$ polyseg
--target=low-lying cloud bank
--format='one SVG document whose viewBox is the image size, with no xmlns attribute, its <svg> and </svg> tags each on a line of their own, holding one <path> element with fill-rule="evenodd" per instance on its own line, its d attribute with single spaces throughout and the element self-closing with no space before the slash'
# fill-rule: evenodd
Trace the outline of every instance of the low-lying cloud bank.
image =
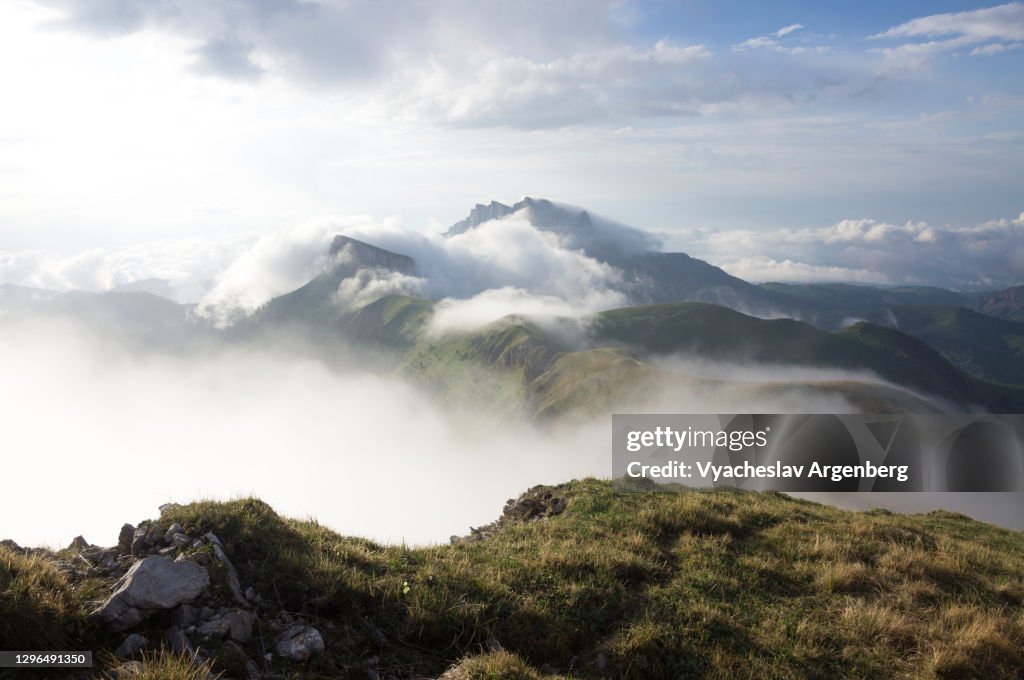
<svg viewBox="0 0 1024 680">
<path fill-rule="evenodd" d="M 574 316 L 629 303 L 620 291 L 621 273 L 594 253 L 646 244 L 642 232 L 606 221 L 595 222 L 593 245 L 570 228 L 559 233 L 530 224 L 528 212 L 522 211 L 453 236 L 410 230 L 395 220 L 378 221 L 360 216 L 313 221 L 276 233 L 228 242 L 183 241 L 154 243 L 119 249 L 96 249 L 66 256 L 40 252 L 0 252 L 0 283 L 59 290 L 147 290 L 181 302 L 198 303 L 199 314 L 223 321 L 249 313 L 273 297 L 294 290 L 334 264 L 328 253 L 332 239 L 340 233 L 415 259 L 415 276 L 381 271 L 362 274 L 340 286 L 336 300 L 341 308 L 354 307 L 391 292 L 420 295 L 440 300 L 437 329 L 487 322 L 509 313 Z M 661 233 L 670 247 L 704 259 L 749 282 L 846 282 L 873 285 L 929 285 L 961 290 L 1006 288 L 1024 282 L 1024 213 L 1015 218 L 995 220 L 972 226 L 939 226 L 918 222 L 894 224 L 868 219 L 844 220 L 830 227 L 765 231 L 722 231 L 688 230 Z"/>
<path fill-rule="evenodd" d="M 1014 218 L 999 219 L 968 226 L 942 226 L 919 222 L 894 224 L 872 219 L 846 219 L 828 227 L 763 231 L 742 230 L 720 231 L 684 231 L 673 235 L 671 242 L 743 279 L 753 282 L 774 281 L 807 283 L 828 281 L 860 283 L 874 285 L 930 285 L 958 290 L 1007 288 L 1024 282 L 1024 212 Z"/>
<path fill-rule="evenodd" d="M 352 366 L 331 368 L 308 353 L 284 353 L 267 348 L 215 347 L 176 356 L 128 349 L 111 336 L 100 336 L 83 327 L 49 321 L 15 323 L 0 321 L 0 353 L 6 367 L 0 374 L 0 412 L 5 413 L 4 478 L 11 481 L 0 496 L 0 536 L 27 545 L 65 545 L 79 532 L 95 543 L 114 544 L 120 524 L 154 516 L 160 503 L 256 495 L 289 516 L 312 516 L 340 532 L 393 542 L 434 543 L 497 518 L 505 500 L 538 483 L 554 483 L 585 475 L 607 475 L 607 427 L 541 431 L 528 425 L 442 405 L 436 398 L 399 379 Z"/>
<path fill-rule="evenodd" d="M 309 352 L 267 347 L 209 346 L 171 354 L 128 348 L 115 337 L 64 322 L 0 320 L 0 353 L 7 367 L 0 374 L 0 412 L 5 413 L 4 474 L 11 481 L 0 496 L 0 536 L 27 545 L 66 545 L 76 533 L 100 544 L 114 544 L 120 524 L 154 516 L 160 503 L 257 495 L 288 516 L 311 517 L 340 532 L 386 542 L 439 543 L 496 518 L 505 500 L 534 485 L 590 476 L 608 477 L 611 467 L 608 413 L 576 425 L 540 428 L 477 408 L 470 413 L 395 377 L 367 371 L 363 366 L 328 365 Z M 742 380 L 793 379 L 793 372 L 765 367 L 763 371 L 669 359 L 674 369 L 723 382 L 712 386 L 684 377 L 644 403 L 654 412 L 843 412 L 850 407 L 840 396 L 826 399 L 798 388 L 767 394 L 744 389 Z M 995 521 L 1013 523 L 1004 503 L 974 499 L 969 511 Z M 846 499 L 841 502 L 917 507 L 904 496 L 890 500 Z M 808 369 L 796 375 L 797 380 L 837 377 Z M 949 507 L 942 498 L 928 498 L 929 507 Z"/>
</svg>

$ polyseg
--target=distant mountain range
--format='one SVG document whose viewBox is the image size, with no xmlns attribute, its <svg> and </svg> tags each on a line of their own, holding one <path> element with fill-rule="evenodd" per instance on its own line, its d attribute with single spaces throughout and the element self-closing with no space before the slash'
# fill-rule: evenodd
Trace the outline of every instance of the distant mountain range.
<svg viewBox="0 0 1024 680">
<path fill-rule="evenodd" d="M 238 341 L 295 328 L 323 342 L 342 339 L 347 345 L 383 351 L 398 370 L 458 401 L 480 401 L 544 418 L 614 408 L 646 394 L 744 387 L 747 397 L 792 392 L 840 395 L 857 410 L 983 409 L 1007 413 L 1024 409 L 1024 287 L 985 293 L 962 293 L 930 287 L 885 288 L 839 284 L 752 284 L 685 253 L 662 253 L 644 232 L 544 199 L 526 198 L 515 204 L 479 204 L 447 231 L 447 238 L 458 238 L 495 220 L 520 218 L 622 273 L 617 286 L 634 307 L 603 312 L 581 320 L 508 317 L 475 330 L 440 334 L 430 329 L 436 303 L 420 298 L 391 294 L 354 309 L 338 306 L 335 293 L 347 278 L 384 272 L 414 277 L 418 265 L 411 257 L 339 234 L 329 247 L 333 265 L 301 287 L 274 298 L 225 333 L 215 329 L 184 307 L 144 292 L 60 293 L 0 285 L 0 310 L 8 317 L 37 312 L 77 317 L 105 328 L 122 328 L 138 339 L 166 343 L 190 336 L 222 335 Z M 739 366 L 786 365 L 846 372 L 843 378 L 725 379 L 680 374 L 659 357 L 680 356 Z M 138 289 L 159 290 L 159 282 L 149 281 Z"/>
</svg>

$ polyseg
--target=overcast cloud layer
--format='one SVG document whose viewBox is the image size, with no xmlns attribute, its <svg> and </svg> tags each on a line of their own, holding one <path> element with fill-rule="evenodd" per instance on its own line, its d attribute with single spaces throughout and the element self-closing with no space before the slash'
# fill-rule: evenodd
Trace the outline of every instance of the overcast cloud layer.
<svg viewBox="0 0 1024 680">
<path fill-rule="evenodd" d="M 691 3 L 561 0 L 554 2 L 372 2 L 365 0 L 18 0 L 0 5 L 0 78 L 5 92 L 0 131 L 0 230 L 5 250 L 49 250 L 65 256 L 88 249 L 211 235 L 227 241 L 335 214 L 398 216 L 411 228 L 446 225 L 462 217 L 467 203 L 520 195 L 554 196 L 653 230 L 812 228 L 863 215 L 888 223 L 975 224 L 1020 213 L 1024 107 L 1024 4 L 964 5 L 961 11 L 916 15 L 902 5 L 866 2 L 855 9 L 793 0 L 780 4 L 750 3 L 741 9 L 703 0 Z"/>
</svg>

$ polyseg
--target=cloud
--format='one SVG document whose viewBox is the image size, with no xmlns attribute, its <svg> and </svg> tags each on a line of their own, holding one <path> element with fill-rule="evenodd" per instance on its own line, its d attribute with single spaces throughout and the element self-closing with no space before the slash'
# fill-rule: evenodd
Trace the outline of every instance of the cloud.
<svg viewBox="0 0 1024 680">
<path fill-rule="evenodd" d="M 334 295 L 334 302 L 342 309 L 357 309 L 387 295 L 422 295 L 424 280 L 418 277 L 403 274 L 382 269 L 361 269 L 354 275 L 343 280 Z"/>
<path fill-rule="evenodd" d="M 25 545 L 65 545 L 78 533 L 103 546 L 115 543 L 120 525 L 154 516 L 160 503 L 256 495 L 291 517 L 313 517 L 341 533 L 396 543 L 446 543 L 449 536 L 496 519 L 505 500 L 539 483 L 555 483 L 606 472 L 609 452 L 605 426 L 539 430 L 505 414 L 460 408 L 364 362 L 357 366 L 334 353 L 328 358 L 302 346 L 279 351 L 266 347 L 217 345 L 173 355 L 119 345 L 117 338 L 96 335 L 93 329 L 66 323 L 0 321 L 0 353 L 6 364 L 0 375 L 0 408 L 5 414 L 5 448 L 35 453 L 5 457 L 5 474 L 24 481 L 0 493 L 3 536 Z M 39 500 L 59 494 L 62 505 Z M 66 504 L 80 509 L 69 519 Z"/>
<path fill-rule="evenodd" d="M 363 119 L 392 121 L 404 125 L 439 125 L 456 128 L 554 129 L 584 125 L 627 125 L 636 120 L 682 119 L 739 109 L 752 114 L 811 100 L 824 91 L 836 93 L 836 82 L 859 81 L 850 91 L 863 90 L 872 74 L 854 74 L 849 62 L 796 67 L 782 75 L 755 60 L 727 59 L 700 42 L 684 43 L 668 38 L 649 43 L 623 30 L 617 0 L 549 2 L 530 0 L 494 4 L 455 0 L 410 3 L 277 0 L 244 3 L 227 0 L 89 0 L 84 6 L 72 0 L 41 0 L 59 12 L 58 26 L 105 36 L 147 32 L 171 35 L 189 47 L 193 73 L 250 83 L 263 79 L 274 85 L 288 84 L 309 93 L 327 90 L 342 97 L 346 113 Z M 830 50 L 794 24 L 733 47 L 735 52 L 764 47 L 789 55 L 822 55 Z"/>
<path fill-rule="evenodd" d="M 897 46 L 881 48 L 877 50 L 891 60 L 903 66 L 912 68 L 921 67 L 936 55 L 982 43 L 988 44 L 970 50 L 970 56 L 991 55 L 1013 48 L 1013 44 L 1024 39 L 1024 3 L 1014 2 L 992 7 L 960 12 L 938 14 L 917 18 L 870 36 L 870 40 L 926 39 L 918 42 L 906 42 Z"/>
<path fill-rule="evenodd" d="M 231 79 L 246 80 L 258 79 L 264 73 L 264 69 L 254 63 L 251 56 L 254 46 L 250 43 L 244 43 L 235 38 L 223 37 L 209 40 L 197 49 L 196 53 L 199 58 L 196 70 L 201 73 L 207 73 Z"/>
<path fill-rule="evenodd" d="M 795 23 L 797 24 L 792 24 L 779 29 L 779 30 L 774 33 L 775 36 L 780 38 L 796 31 L 804 28 L 803 24 Z"/>
<path fill-rule="evenodd" d="M 554 4 L 537 0 L 498 3 L 503 7 L 463 0 L 394 2 L 388 1 L 230 0 L 40 0 L 62 14 L 54 23 L 64 28 L 107 36 L 131 33 L 149 29 L 173 33 L 202 46 L 195 54 L 198 68 L 230 78 L 238 77 L 239 70 L 252 75 L 250 52 L 258 53 L 274 73 L 314 83 L 344 83 L 383 77 L 408 60 L 417 61 L 438 52 L 518 51 L 538 56 L 607 40 L 614 26 L 614 2 L 574 0 Z"/>
<path fill-rule="evenodd" d="M 336 263 L 327 253 L 334 235 L 343 234 L 415 259 L 415 276 L 368 269 L 342 283 L 334 298 L 340 309 L 350 309 L 391 293 L 425 296 L 440 301 L 435 329 L 462 328 L 486 323 L 509 314 L 577 316 L 626 304 L 619 270 L 587 254 L 588 244 L 579 240 L 572 229 L 560 234 L 533 226 L 527 209 L 452 237 L 406 229 L 398 220 L 377 221 L 360 216 L 319 220 L 263 236 L 225 243 L 193 241 L 151 243 L 110 251 L 96 249 L 66 256 L 30 251 L 0 253 L 0 282 L 48 289 L 103 291 L 138 283 L 179 301 L 197 302 L 200 314 L 226 325 L 251 312 L 272 298 L 298 288 Z M 748 281 L 849 282 L 876 285 L 932 285 L 955 289 L 999 289 L 1024 283 L 1024 213 L 1017 217 L 966 226 L 936 225 L 925 222 L 892 223 L 871 219 L 846 219 L 824 228 L 765 230 L 690 230 L 663 233 L 671 245 Z M 619 251 L 655 243 L 636 230 L 593 216 L 602 248 Z M 573 222 L 574 209 L 553 204 L 545 219 Z M 161 279 L 160 286 L 149 286 L 147 279 Z"/>
<path fill-rule="evenodd" d="M 790 259 L 778 260 L 763 256 L 755 255 L 734 260 L 719 262 L 719 266 L 731 274 L 751 282 L 794 282 L 809 283 L 836 282 L 859 283 L 873 285 L 885 285 L 893 282 L 889 275 L 871 270 L 837 266 L 827 266 L 796 262 Z"/>
<path fill-rule="evenodd" d="M 626 45 L 578 53 L 548 61 L 540 61 L 521 56 L 443 54 L 430 57 L 423 68 L 410 68 L 399 72 L 385 85 L 381 101 L 388 110 L 400 110 L 407 119 L 422 121 L 441 121 L 451 126 L 470 127 L 506 126 L 524 129 L 552 128 L 582 123 L 626 122 L 633 117 L 698 115 L 706 103 L 734 99 L 735 93 L 730 87 L 708 88 L 702 73 L 689 68 L 709 59 L 711 52 L 702 45 L 677 45 L 662 40 L 646 50 Z"/>
<path fill-rule="evenodd" d="M 683 241 L 692 254 L 702 257 L 742 278 L 757 281 L 843 281 L 872 284 L 898 284 L 931 285 L 956 289 L 996 289 L 1024 284 L 1024 217 L 1024 213 L 1015 218 L 995 220 L 968 226 L 942 226 L 919 222 L 894 224 L 872 219 L 847 219 L 825 228 L 771 230 L 759 232 L 750 230 L 693 232 Z"/>
<path fill-rule="evenodd" d="M 223 242 L 194 239 L 160 241 L 113 249 L 95 248 L 72 254 L 36 250 L 22 251 L 0 251 L 0 283 L 59 291 L 79 290 L 101 292 L 148 279 L 159 279 L 168 281 L 169 296 L 177 302 L 195 302 L 207 292 L 215 279 L 231 261 L 242 255 L 251 244 L 250 239 L 235 239 Z"/>
<path fill-rule="evenodd" d="M 538 319 L 545 317 L 560 317 L 564 319 L 579 319 L 587 313 L 628 305 L 628 301 L 623 293 L 607 289 L 589 291 L 574 299 L 532 293 L 515 287 L 503 287 L 484 291 L 468 299 L 445 298 L 437 303 L 430 327 L 431 332 L 439 334 L 455 331 L 472 329 L 509 315 L 520 315 Z"/>
<path fill-rule="evenodd" d="M 1007 51 L 1024 48 L 1024 43 L 1018 42 L 1016 43 L 993 43 L 972 49 L 969 56 L 992 56 Z"/>
<path fill-rule="evenodd" d="M 809 36 L 789 37 L 806 27 L 799 23 L 785 26 L 771 34 L 748 39 L 732 46 L 733 52 L 742 52 L 750 50 L 759 50 L 764 49 L 783 54 L 795 55 L 812 54 L 825 54 L 831 50 L 830 46 L 810 43 L 816 36 Z"/>
<path fill-rule="evenodd" d="M 614 289 L 621 279 L 618 270 L 584 253 L 586 242 L 536 228 L 529 221 L 526 209 L 499 220 L 492 220 L 462 234 L 446 237 L 439 233 L 421 233 L 404 228 L 396 221 L 373 222 L 367 218 L 326 219 L 261 238 L 224 269 L 199 305 L 199 312 L 224 324 L 254 310 L 274 296 L 296 289 L 335 263 L 327 254 L 334 235 L 342 234 L 414 259 L 415 277 L 373 270 L 343 282 L 335 297 L 340 307 L 351 308 L 390 293 L 416 294 L 445 301 L 446 319 L 478 319 L 485 323 L 536 304 L 578 314 L 619 304 L 624 300 Z M 603 246 L 610 247 L 618 241 L 621 249 L 634 248 L 639 231 L 623 226 L 618 233 L 614 223 L 595 217 Z M 479 313 L 486 310 L 494 315 L 483 319 Z M 526 302 L 529 295 L 545 302 Z M 573 219 L 579 214 L 566 212 Z"/>
<path fill-rule="evenodd" d="M 332 225 L 317 223 L 305 223 L 290 229 L 265 235 L 258 239 L 231 261 L 224 263 L 223 269 L 218 273 L 210 290 L 204 294 L 198 305 L 198 313 L 228 324 L 238 317 L 254 310 L 275 296 L 294 290 L 324 271 L 331 264 L 330 243 L 335 235 L 346 228 L 353 228 L 367 220 L 361 216 L 338 220 Z"/>
<path fill-rule="evenodd" d="M 620 272 L 586 253 L 593 248 L 624 252 L 657 246 L 657 241 L 644 232 L 592 215 L 585 235 L 575 228 L 580 210 L 546 202 L 535 212 L 553 232 L 532 226 L 529 208 L 452 237 L 407 229 L 397 220 L 376 221 L 364 216 L 339 217 L 310 221 L 284 230 L 224 243 L 213 241 L 166 241 L 114 249 L 94 249 L 70 255 L 32 251 L 0 252 L 0 283 L 62 291 L 75 290 L 102 292 L 156 278 L 177 302 L 196 302 L 198 313 L 221 324 L 230 324 L 276 296 L 295 290 L 339 262 L 328 254 L 335 235 L 342 234 L 415 259 L 416 276 L 404 276 L 381 270 L 367 270 L 344 282 L 334 297 L 340 308 L 354 308 L 390 293 L 425 295 L 434 299 L 466 300 L 490 291 L 513 290 L 522 295 L 558 301 L 564 311 L 583 312 L 620 304 L 624 299 L 614 291 L 620 280 Z M 492 292 L 469 304 L 469 309 L 497 309 L 493 318 L 525 310 L 524 301 Z"/>
</svg>

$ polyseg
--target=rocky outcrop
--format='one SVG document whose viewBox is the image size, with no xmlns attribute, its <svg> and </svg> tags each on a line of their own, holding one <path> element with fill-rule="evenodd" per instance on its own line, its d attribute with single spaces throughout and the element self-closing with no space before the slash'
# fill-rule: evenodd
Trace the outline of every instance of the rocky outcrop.
<svg viewBox="0 0 1024 680">
<path fill-rule="evenodd" d="M 450 540 L 451 544 L 470 543 L 483 541 L 489 538 L 503 526 L 510 523 L 537 521 L 561 514 L 567 506 L 567 500 L 559 493 L 560 487 L 536 486 L 515 499 L 509 499 L 506 503 L 501 516 L 497 521 L 480 527 L 470 527 L 470 533 L 465 536 L 451 536 Z"/>
<path fill-rule="evenodd" d="M 464 233 L 475 228 L 481 224 L 490 220 L 499 219 L 515 212 L 515 208 L 496 201 L 491 201 L 488 205 L 476 204 L 466 218 L 450 226 L 446 233 L 447 236 L 452 236 Z"/>
<path fill-rule="evenodd" d="M 180 523 L 147 522 L 138 527 L 126 524 L 120 529 L 117 546 L 108 548 L 91 545 L 83 536 L 77 536 L 66 549 L 55 553 L 49 550 L 23 548 L 12 541 L 0 542 L 7 549 L 40 557 L 66 574 L 73 584 L 89 579 L 100 579 L 107 584 L 107 594 L 89 616 L 89 621 L 122 635 L 113 655 L 128 660 L 113 671 L 111 677 L 131 677 L 142 668 L 137 662 L 146 654 L 161 650 L 188 655 L 199 664 L 207 664 L 226 678 L 257 680 L 272 671 L 277 658 L 302 663 L 325 651 L 323 634 L 299 616 L 283 610 L 264 599 L 253 586 L 244 584 L 228 553 L 228 549 L 214 532 L 191 531 Z M 162 513 L 178 506 L 162 506 Z"/>
<path fill-rule="evenodd" d="M 112 595 L 91 616 L 107 623 L 112 630 L 120 631 L 137 625 L 155 612 L 170 609 L 182 603 L 191 602 L 210 586 L 210 579 L 207 570 L 196 562 L 187 560 L 176 562 L 161 554 L 137 561 L 119 582 Z"/>
</svg>

